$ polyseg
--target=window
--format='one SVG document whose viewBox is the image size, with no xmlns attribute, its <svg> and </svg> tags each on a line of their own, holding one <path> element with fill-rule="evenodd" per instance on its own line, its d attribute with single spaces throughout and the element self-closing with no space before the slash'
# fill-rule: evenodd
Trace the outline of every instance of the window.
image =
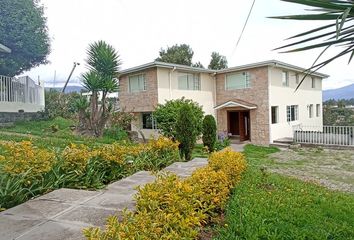
<svg viewBox="0 0 354 240">
<path fill-rule="evenodd" d="M 289 73 L 287 71 L 283 71 L 282 74 L 282 85 L 285 86 L 289 86 Z"/>
<path fill-rule="evenodd" d="M 296 84 L 299 84 L 300 80 L 299 81 L 300 77 L 299 74 L 296 74 L 295 76 L 296 80 Z"/>
<path fill-rule="evenodd" d="M 226 90 L 242 89 L 246 88 L 250 88 L 250 74 L 247 72 L 244 72 L 240 73 L 236 73 L 228 74 L 226 75 L 226 79 L 225 86 Z"/>
<path fill-rule="evenodd" d="M 312 88 L 316 88 L 316 80 L 313 76 L 311 79 L 311 86 Z"/>
<path fill-rule="evenodd" d="M 153 117 L 152 113 L 150 112 L 148 113 L 142 113 L 142 126 L 143 124 L 142 128 L 145 129 L 157 129 L 157 126 L 156 121 Z"/>
<path fill-rule="evenodd" d="M 309 118 L 313 118 L 313 104 L 310 104 L 308 109 L 309 111 Z"/>
<path fill-rule="evenodd" d="M 137 75 L 129 76 L 129 92 L 136 92 L 145 91 L 146 89 L 146 82 L 144 74 L 141 74 Z"/>
<path fill-rule="evenodd" d="M 178 76 L 178 89 L 183 90 L 200 90 L 200 81 L 199 74 L 187 73 L 179 73 Z"/>
<path fill-rule="evenodd" d="M 321 105 L 320 104 L 316 104 L 316 117 L 320 117 L 321 107 Z"/>
<path fill-rule="evenodd" d="M 278 106 L 272 106 L 271 109 L 271 116 L 272 124 L 278 123 Z"/>
<path fill-rule="evenodd" d="M 290 105 L 292 106 L 287 106 L 287 121 L 290 122 L 290 121 L 294 121 L 298 120 L 298 105 Z"/>
</svg>

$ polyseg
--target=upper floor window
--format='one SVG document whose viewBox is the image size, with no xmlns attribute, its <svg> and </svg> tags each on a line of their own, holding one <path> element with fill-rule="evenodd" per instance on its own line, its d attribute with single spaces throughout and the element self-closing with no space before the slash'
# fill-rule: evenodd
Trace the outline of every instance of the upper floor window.
<svg viewBox="0 0 354 240">
<path fill-rule="evenodd" d="M 285 71 L 282 71 L 282 85 L 285 86 L 289 86 L 289 72 Z"/>
<path fill-rule="evenodd" d="M 320 117 L 320 115 L 321 109 L 320 104 L 316 104 L 316 117 Z"/>
<path fill-rule="evenodd" d="M 200 90 L 201 86 L 200 85 L 200 79 L 199 74 L 189 73 L 184 73 L 180 72 L 179 74 L 178 72 L 178 89 L 183 90 Z"/>
<path fill-rule="evenodd" d="M 249 72 L 244 72 L 240 73 L 236 73 L 228 74 L 226 75 L 226 79 L 225 86 L 226 90 L 242 89 L 246 88 L 250 88 L 250 76 Z"/>
<path fill-rule="evenodd" d="M 146 86 L 146 82 L 145 75 L 144 74 L 139 74 L 137 75 L 129 76 L 129 92 L 137 92 L 144 91 L 148 88 Z"/>
<path fill-rule="evenodd" d="M 298 105 L 289 105 L 291 106 L 287 106 L 287 120 L 288 122 L 293 121 L 299 120 L 298 119 Z"/>
<path fill-rule="evenodd" d="M 309 111 L 309 118 L 313 118 L 313 104 L 310 104 L 308 109 Z"/>
<path fill-rule="evenodd" d="M 153 116 L 151 112 L 145 112 L 147 113 L 142 113 L 142 128 L 145 129 L 157 129 L 157 125 L 156 120 Z"/>
<path fill-rule="evenodd" d="M 313 77 L 311 77 L 311 86 L 312 88 L 316 88 L 316 79 Z"/>
</svg>

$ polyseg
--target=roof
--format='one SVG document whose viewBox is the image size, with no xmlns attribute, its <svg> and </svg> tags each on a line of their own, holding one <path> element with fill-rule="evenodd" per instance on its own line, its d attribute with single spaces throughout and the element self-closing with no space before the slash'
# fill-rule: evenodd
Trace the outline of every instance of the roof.
<svg viewBox="0 0 354 240">
<path fill-rule="evenodd" d="M 266 61 L 260 62 L 250 64 L 237 66 L 225 69 L 219 70 L 214 70 L 188 66 L 186 65 L 175 64 L 156 61 L 141 65 L 123 70 L 119 74 L 124 75 L 154 67 L 158 67 L 171 69 L 175 69 L 185 71 L 204 73 L 216 74 L 221 73 L 225 73 L 244 70 L 258 67 L 262 67 L 269 66 L 278 67 L 299 72 L 304 72 L 308 69 L 275 60 L 270 60 Z M 316 72 L 311 74 L 311 75 L 323 78 L 327 78 L 330 76 L 322 73 Z"/>
<path fill-rule="evenodd" d="M 235 99 L 231 101 L 228 101 L 213 108 L 216 110 L 225 108 L 230 107 L 240 107 L 245 108 L 250 110 L 252 109 L 256 109 L 257 107 L 257 105 L 252 103 L 247 102 L 239 99 Z"/>
<path fill-rule="evenodd" d="M 11 49 L 9 49 L 9 48 L 5 46 L 0 43 L 0 52 L 11 53 Z"/>
</svg>

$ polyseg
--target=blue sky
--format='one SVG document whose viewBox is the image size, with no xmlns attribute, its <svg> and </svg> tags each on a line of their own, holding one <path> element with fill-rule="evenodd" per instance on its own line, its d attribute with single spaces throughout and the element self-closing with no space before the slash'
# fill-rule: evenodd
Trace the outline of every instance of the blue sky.
<svg viewBox="0 0 354 240">
<path fill-rule="evenodd" d="M 205 67 L 209 64 L 211 51 L 217 51 L 226 56 L 231 66 L 272 59 L 276 59 L 304 67 L 309 67 L 317 56 L 318 51 L 313 51 L 293 54 L 280 54 L 276 51 L 271 51 L 276 47 L 283 45 L 286 38 L 320 24 L 316 22 L 286 21 L 266 18 L 270 16 L 302 13 L 305 6 L 282 2 L 278 0 L 257 0 L 253 12 L 238 48 L 234 51 L 235 45 L 253 0 L 188 0 L 173 1 L 169 0 L 153 0 L 149 1 L 137 0 L 42 0 L 48 20 L 49 33 L 52 39 L 52 52 L 49 57 L 50 64 L 37 67 L 26 73 L 36 80 L 38 76 L 51 86 L 56 71 L 57 86 L 61 86 L 58 82 L 66 79 L 72 67 L 73 62 L 78 60 L 81 64 L 74 73 L 72 84 L 79 83 L 80 74 L 85 71 L 85 52 L 89 43 L 98 40 L 104 40 L 113 45 L 119 52 L 123 62 L 122 69 L 152 61 L 156 58 L 161 47 L 165 48 L 176 43 L 185 43 L 190 45 L 194 51 L 194 61 L 201 61 Z M 354 69 L 347 65 L 347 59 L 341 59 L 320 71 L 332 76 L 324 81 L 324 89 L 339 87 L 354 83 Z"/>
</svg>

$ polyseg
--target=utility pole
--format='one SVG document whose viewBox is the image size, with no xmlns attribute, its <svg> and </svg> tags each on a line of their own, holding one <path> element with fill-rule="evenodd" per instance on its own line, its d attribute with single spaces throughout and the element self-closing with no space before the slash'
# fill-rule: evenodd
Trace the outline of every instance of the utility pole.
<svg viewBox="0 0 354 240">
<path fill-rule="evenodd" d="M 80 63 L 76 62 L 75 61 L 72 69 L 64 86 L 62 90 L 62 93 L 64 93 L 68 83 L 77 65 L 80 65 Z"/>
</svg>

